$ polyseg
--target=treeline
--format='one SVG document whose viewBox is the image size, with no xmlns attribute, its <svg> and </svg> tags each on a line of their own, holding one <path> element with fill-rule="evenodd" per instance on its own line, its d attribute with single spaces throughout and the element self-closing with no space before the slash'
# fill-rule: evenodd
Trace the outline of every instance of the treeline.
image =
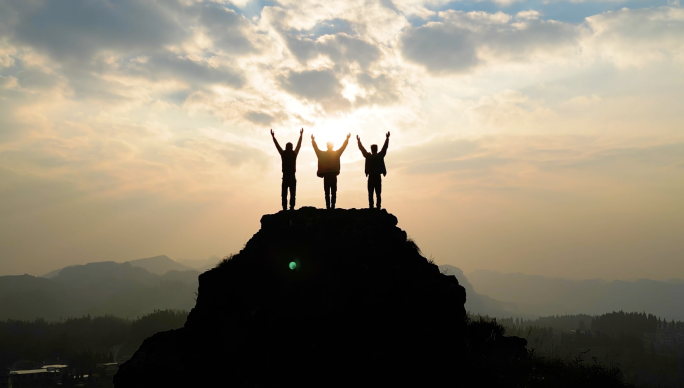
<svg viewBox="0 0 684 388">
<path fill-rule="evenodd" d="M 94 369 L 98 362 L 110 362 L 113 358 L 112 349 L 121 349 L 120 345 L 130 344 L 137 347 L 144 339 L 160 331 L 175 329 L 184 326 L 188 313 L 184 311 L 168 310 L 157 310 L 151 314 L 135 319 L 124 319 L 112 316 L 71 318 L 62 321 L 50 322 L 40 319 L 32 321 L 10 320 L 0 321 L 0 368 L 8 368 L 14 361 L 29 360 L 39 363 L 62 363 L 85 370 Z"/>
<path fill-rule="evenodd" d="M 654 333 L 657 329 L 676 330 L 684 330 L 684 322 L 673 320 L 669 322 L 651 314 L 619 311 L 604 314 L 597 316 L 582 314 L 548 316 L 535 319 L 510 318 L 497 318 L 497 322 L 511 330 L 532 327 L 552 328 L 563 331 L 577 330 L 584 331 L 589 330 L 593 332 L 614 335 L 632 335 L 640 338 L 646 333 Z"/>
<path fill-rule="evenodd" d="M 666 381 L 675 381 L 678 377 L 677 358 L 665 351 L 654 351 L 654 347 L 644 343 L 644 334 L 653 333 L 659 330 L 668 330 L 663 336 L 675 336 L 674 331 L 684 330 L 684 323 L 680 321 L 666 321 L 652 314 L 618 311 L 597 316 L 581 315 L 549 316 L 536 319 L 506 318 L 493 319 L 495 323 L 504 326 L 506 335 L 512 335 L 527 339 L 529 350 L 538 355 L 567 362 L 576 361 L 608 367 L 614 365 L 620 368 L 626 381 L 633 383 L 651 382 L 646 376 L 655 376 Z"/>
<path fill-rule="evenodd" d="M 627 313 L 621 312 L 614 312 L 595 317 L 591 322 L 591 330 L 594 332 L 599 332 L 617 335 L 631 335 L 641 338 L 643 334 L 655 332 L 658 327 L 662 327 L 662 321 L 657 317 L 651 314 L 639 313 Z"/>
</svg>

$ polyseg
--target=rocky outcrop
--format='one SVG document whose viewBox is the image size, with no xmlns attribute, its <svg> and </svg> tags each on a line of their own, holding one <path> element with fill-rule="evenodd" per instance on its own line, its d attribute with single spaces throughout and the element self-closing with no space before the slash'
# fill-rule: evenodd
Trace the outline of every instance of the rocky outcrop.
<svg viewBox="0 0 684 388">
<path fill-rule="evenodd" d="M 383 210 L 325 210 L 303 208 L 261 217 L 261 228 L 240 252 L 199 276 L 199 292 L 196 305 L 183 328 L 157 334 L 146 340 L 132 359 L 122 365 L 114 381 L 117 388 L 161 386 L 211 386 L 218 383 L 224 386 L 274 387 L 279 386 L 405 386 L 413 381 L 420 386 L 439 385 L 444 376 L 450 376 L 448 385 L 452 386 L 465 365 L 465 292 L 454 276 L 443 275 L 435 265 L 422 256 L 418 248 L 397 225 L 397 218 Z"/>
</svg>

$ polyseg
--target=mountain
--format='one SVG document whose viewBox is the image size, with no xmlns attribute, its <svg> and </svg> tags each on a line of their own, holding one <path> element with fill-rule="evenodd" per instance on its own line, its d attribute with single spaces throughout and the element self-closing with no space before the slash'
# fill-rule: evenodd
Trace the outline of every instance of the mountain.
<svg viewBox="0 0 684 388">
<path fill-rule="evenodd" d="M 59 268 L 41 276 L 42 278 L 51 279 L 58 275 L 64 268 Z M 66 266 L 65 268 L 67 268 Z"/>
<path fill-rule="evenodd" d="M 131 263 L 100 262 L 65 267 L 50 279 L 27 276 L 0 276 L 0 319 L 14 319 L 33 320 L 40 317 L 49 320 L 86 315 L 103 315 L 108 314 L 124 317 L 136 317 L 162 309 L 188 310 L 193 306 L 198 284 L 199 271 L 169 271 L 160 276 L 139 267 L 134 267 Z"/>
<path fill-rule="evenodd" d="M 132 266 L 142 268 L 154 274 L 162 275 L 169 271 L 182 271 L 193 270 L 196 268 L 192 268 L 177 262 L 164 255 L 128 261 Z"/>
<path fill-rule="evenodd" d="M 422 255 L 417 247 L 397 225 L 397 218 L 383 210 L 322 210 L 304 207 L 295 211 L 285 211 L 262 217 L 260 230 L 248 241 L 243 250 L 215 268 L 201 274 L 198 299 L 183 328 L 157 334 L 147 339 L 131 359 L 121 366 L 113 381 L 118 388 L 157 386 L 261 386 L 380 386 L 411 385 L 433 386 L 445 376 L 459 376 L 466 369 L 465 314 L 465 291 L 454 276 L 445 275 Z M 498 339 L 487 330 L 490 346 L 505 343 L 503 336 Z M 522 339 L 514 348 L 525 353 Z"/>
<path fill-rule="evenodd" d="M 153 274 L 162 275 L 169 271 L 179 271 L 198 270 L 198 268 L 188 266 L 177 262 L 164 255 L 162 255 L 153 257 L 133 260 L 127 262 L 133 267 L 142 268 Z M 57 276 L 66 268 L 74 267 L 74 265 L 57 269 L 41 276 L 43 278 L 51 279 Z M 202 266 L 207 265 L 207 261 L 201 261 L 198 263 Z M 219 259 L 217 259 L 214 265 L 218 263 Z"/>
<path fill-rule="evenodd" d="M 28 275 L 18 276 L 0 276 L 0 320 L 10 319 L 33 320 L 40 317 L 51 319 L 70 316 L 80 316 L 82 311 L 71 302 L 76 299 L 80 299 L 77 293 L 64 285 L 48 279 L 39 278 Z"/>
<path fill-rule="evenodd" d="M 192 270 L 182 271 L 170 270 L 160 277 L 161 280 L 169 282 L 182 282 L 188 284 L 196 284 L 198 280 L 200 273 L 199 271 Z"/>
<path fill-rule="evenodd" d="M 217 266 L 221 260 L 221 258 L 217 256 L 213 255 L 205 260 L 186 260 L 182 261 L 183 264 L 193 268 L 201 272 L 205 272 Z"/>
<path fill-rule="evenodd" d="M 142 268 L 133 267 L 130 263 L 102 262 L 84 264 L 66 267 L 56 276 L 51 280 L 61 283 L 67 284 L 71 287 L 82 289 L 91 289 L 106 290 L 110 293 L 114 293 L 122 291 L 131 287 L 142 286 L 151 286 L 159 282 L 159 277 Z"/>
<path fill-rule="evenodd" d="M 479 292 L 498 300 L 515 304 L 520 312 L 524 313 L 544 316 L 560 314 L 586 314 L 595 315 L 613 311 L 646 312 L 669 319 L 684 320 L 684 284 L 670 281 L 665 282 L 643 279 L 632 281 L 624 281 L 618 280 L 610 282 L 599 279 L 577 281 L 559 278 L 549 278 L 538 275 L 528 275 L 520 273 L 503 273 L 485 270 L 477 270 L 467 275 L 468 279 Z"/>
<path fill-rule="evenodd" d="M 471 314 L 477 314 L 485 316 L 498 317 L 509 317 L 511 316 L 531 318 L 533 316 L 520 312 L 516 304 L 499 301 L 488 296 L 477 293 L 472 285 L 464 274 L 461 269 L 450 265 L 440 265 L 439 268 L 442 273 L 455 276 L 459 282 L 465 289 L 468 296 L 465 305 L 466 310 Z"/>
</svg>

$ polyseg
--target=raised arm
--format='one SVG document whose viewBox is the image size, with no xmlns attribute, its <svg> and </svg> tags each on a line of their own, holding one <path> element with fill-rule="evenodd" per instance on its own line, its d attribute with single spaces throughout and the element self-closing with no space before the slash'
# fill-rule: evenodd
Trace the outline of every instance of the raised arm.
<svg viewBox="0 0 684 388">
<path fill-rule="evenodd" d="M 303 133 L 303 127 L 300 131 L 300 136 L 297 145 L 295 149 L 295 154 L 298 154 L 299 150 L 300 151 L 302 139 Z"/>
<path fill-rule="evenodd" d="M 385 141 L 381 151 L 380 152 L 381 157 L 384 157 L 386 154 L 388 147 L 389 142 L 390 132 L 387 132 Z"/>
<path fill-rule="evenodd" d="M 317 144 L 315 140 L 313 133 L 311 136 L 312 144 L 314 150 L 317 156 L 320 152 L 321 152 L 317 146 Z"/>
<path fill-rule="evenodd" d="M 363 146 L 360 140 L 360 138 L 357 134 L 357 140 L 358 146 L 360 150 L 361 151 L 363 156 L 366 157 L 368 156 L 368 152 L 366 150 Z"/>
<path fill-rule="evenodd" d="M 281 153 L 281 156 L 283 151 L 279 144 L 276 138 L 275 137 L 274 132 L 271 128 L 271 132 L 272 138 L 277 149 L 280 155 Z"/>
<path fill-rule="evenodd" d="M 348 144 L 349 139 L 351 135 L 350 133 L 349 133 L 346 138 L 343 144 L 338 151 L 337 151 L 340 156 L 344 151 L 346 148 Z"/>
</svg>

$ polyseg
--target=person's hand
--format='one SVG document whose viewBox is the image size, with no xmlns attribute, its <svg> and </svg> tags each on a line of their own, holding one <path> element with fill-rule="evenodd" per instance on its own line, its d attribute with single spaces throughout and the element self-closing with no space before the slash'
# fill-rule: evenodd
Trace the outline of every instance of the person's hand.
<svg viewBox="0 0 684 388">
<path fill-rule="evenodd" d="M 300 131 L 300 136 L 304 135 L 303 134 L 303 127 Z"/>
<path fill-rule="evenodd" d="M 360 142 L 360 137 L 357 135 L 356 137 L 358 142 Z"/>
<path fill-rule="evenodd" d="M 273 138 L 274 136 L 274 132 L 271 128 L 270 132 L 272 136 Z"/>
<path fill-rule="evenodd" d="M 347 138 L 347 141 L 351 136 L 351 135 L 349 132 L 346 138 Z"/>
<path fill-rule="evenodd" d="M 390 132 L 388 131 L 386 135 L 386 138 L 389 138 L 390 136 Z"/>
<path fill-rule="evenodd" d="M 312 139 L 310 140 L 315 141 L 314 135 L 312 133 L 311 138 Z"/>
</svg>

